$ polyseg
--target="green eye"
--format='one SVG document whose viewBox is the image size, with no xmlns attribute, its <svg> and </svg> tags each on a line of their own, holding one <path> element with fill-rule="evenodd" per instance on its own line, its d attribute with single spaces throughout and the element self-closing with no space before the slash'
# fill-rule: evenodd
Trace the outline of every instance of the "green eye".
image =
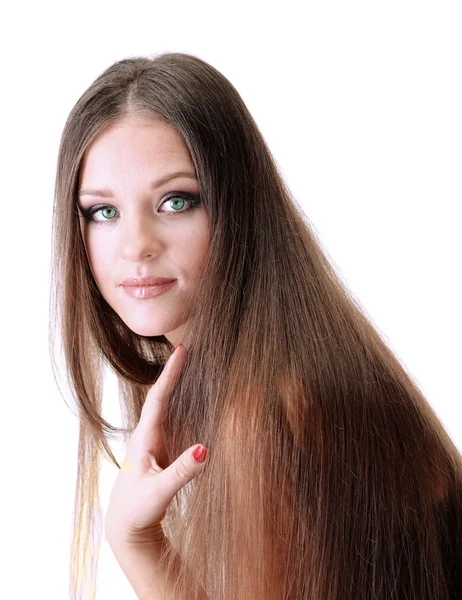
<svg viewBox="0 0 462 600">
<path fill-rule="evenodd" d="M 114 207 L 110 206 L 103 206 L 99 207 L 94 207 L 82 212 L 85 219 L 89 221 L 94 222 L 99 224 L 107 222 L 113 219 L 117 211 Z M 109 215 L 107 214 L 103 215 L 103 219 L 95 219 L 94 216 L 98 213 L 102 213 L 108 211 L 109 211 Z"/>
<path fill-rule="evenodd" d="M 105 207 L 101 209 L 102 215 L 103 213 L 104 218 L 110 220 L 114 215 L 115 217 L 115 209 L 112 207 Z M 111 210 L 114 214 L 112 216 L 110 215 L 104 215 L 104 211 L 109 211 L 110 214 Z"/>
<path fill-rule="evenodd" d="M 187 212 L 195 207 L 200 204 L 200 196 L 191 194 L 186 192 L 175 192 L 163 202 L 162 202 L 161 206 L 165 205 L 170 206 L 173 210 L 161 210 L 160 212 L 172 213 L 171 214 L 180 212 L 182 213 Z M 185 207 L 186 203 L 188 206 Z"/>
<path fill-rule="evenodd" d="M 185 192 L 175 192 L 168 198 L 163 201 L 161 205 L 162 206 L 168 203 L 173 210 L 160 210 L 160 212 L 164 212 L 171 215 L 177 213 L 185 213 L 193 209 L 201 204 L 201 200 L 200 195 L 195 195 Z M 105 206 L 93 207 L 87 210 L 83 211 L 83 216 L 89 221 L 99 224 L 107 223 L 114 219 L 118 211 L 112 206 L 107 205 Z M 96 219 L 95 215 L 101 212 L 102 218 Z"/>
<path fill-rule="evenodd" d="M 180 210 L 184 207 L 185 203 L 185 199 L 184 199 L 180 197 L 172 197 L 174 198 L 170 198 L 165 202 L 170 202 L 172 207 L 175 208 L 175 212 L 177 209 Z"/>
</svg>

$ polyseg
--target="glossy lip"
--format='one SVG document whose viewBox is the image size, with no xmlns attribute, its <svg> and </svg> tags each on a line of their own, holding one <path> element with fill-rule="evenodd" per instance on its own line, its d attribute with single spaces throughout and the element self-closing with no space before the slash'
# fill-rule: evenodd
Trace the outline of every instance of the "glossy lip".
<svg viewBox="0 0 462 600">
<path fill-rule="evenodd" d="M 152 277 L 147 277 L 145 278 L 130 278 L 123 281 L 120 285 L 125 286 L 148 286 L 163 285 L 177 280 L 172 278 Z"/>
<path fill-rule="evenodd" d="M 121 286 L 125 293 L 130 296 L 137 299 L 146 299 L 155 297 L 163 293 L 171 288 L 175 284 L 177 280 L 176 279 L 167 281 L 161 285 L 142 286 L 138 285 L 123 285 Z"/>
</svg>

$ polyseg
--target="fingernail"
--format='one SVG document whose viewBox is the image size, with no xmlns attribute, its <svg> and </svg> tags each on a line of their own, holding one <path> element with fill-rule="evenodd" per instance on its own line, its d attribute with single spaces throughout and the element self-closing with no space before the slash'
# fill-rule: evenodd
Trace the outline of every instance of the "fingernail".
<svg viewBox="0 0 462 600">
<path fill-rule="evenodd" d="M 205 461 L 207 454 L 207 450 L 208 449 L 201 445 L 194 450 L 193 455 L 194 460 L 199 463 L 203 463 Z"/>
</svg>

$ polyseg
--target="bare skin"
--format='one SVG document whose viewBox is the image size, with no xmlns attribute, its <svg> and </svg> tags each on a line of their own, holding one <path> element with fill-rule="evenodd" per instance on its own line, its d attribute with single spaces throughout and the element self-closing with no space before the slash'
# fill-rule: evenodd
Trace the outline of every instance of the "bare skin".
<svg viewBox="0 0 462 600">
<path fill-rule="evenodd" d="M 90 267 L 99 290 L 106 301 L 132 331 L 143 336 L 165 336 L 174 347 L 184 340 L 194 308 L 194 301 L 207 259 L 211 241 L 211 230 L 208 215 L 203 202 L 192 203 L 185 194 L 199 200 L 201 191 L 190 153 L 181 135 L 174 127 L 154 118 L 149 119 L 130 116 L 107 128 L 91 144 L 85 154 L 80 175 L 78 208 L 80 216 L 80 226 Z M 148 298 L 127 296 L 121 284 L 127 278 L 160 277 L 177 280 L 173 287 L 159 296 Z M 175 205 L 181 201 L 184 206 L 179 210 Z"/>
<path fill-rule="evenodd" d="M 111 493 L 104 526 L 107 540 L 116 558 L 139 598 L 155 600 L 163 598 L 171 585 L 158 567 L 162 545 L 169 543 L 163 532 L 161 522 L 168 506 L 177 492 L 204 469 L 204 464 L 193 459 L 193 453 L 200 445 L 191 446 L 169 465 L 163 468 L 159 465 L 160 457 L 165 455 L 161 425 L 167 400 L 182 371 L 187 355 L 185 348 L 181 343 L 170 357 L 160 377 L 148 393 L 139 422 L 128 443 L 126 456 Z"/>
</svg>

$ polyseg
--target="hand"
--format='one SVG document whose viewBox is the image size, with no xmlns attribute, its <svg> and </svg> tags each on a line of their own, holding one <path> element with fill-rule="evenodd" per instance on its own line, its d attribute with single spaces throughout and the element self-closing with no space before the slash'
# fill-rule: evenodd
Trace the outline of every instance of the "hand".
<svg viewBox="0 0 462 600">
<path fill-rule="evenodd" d="M 165 539 L 161 524 L 168 506 L 177 492 L 204 468 L 203 462 L 196 462 L 193 457 L 193 451 L 201 447 L 196 444 L 188 449 L 166 468 L 159 466 L 166 455 L 163 438 L 162 423 L 165 413 L 166 402 L 183 368 L 187 354 L 186 348 L 180 344 L 169 358 L 160 376 L 147 395 L 138 424 L 130 437 L 125 458 L 112 490 L 104 524 L 106 537 L 110 545 L 136 546 L 146 544 L 162 544 Z"/>
</svg>

